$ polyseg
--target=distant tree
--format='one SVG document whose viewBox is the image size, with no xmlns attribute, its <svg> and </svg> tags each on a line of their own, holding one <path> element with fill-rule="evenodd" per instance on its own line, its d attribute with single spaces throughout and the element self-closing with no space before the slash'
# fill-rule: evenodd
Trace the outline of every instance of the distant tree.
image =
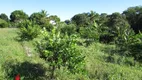
<svg viewBox="0 0 142 80">
<path fill-rule="evenodd" d="M 93 11 L 90 11 L 88 14 L 89 19 L 88 23 L 89 21 L 89 25 L 96 27 L 97 26 L 96 23 L 97 22 L 99 21 L 99 14 Z"/>
<path fill-rule="evenodd" d="M 130 25 L 129 25 L 128 21 L 127 21 L 125 16 L 117 12 L 113 13 L 112 14 L 107 16 L 107 20 L 106 20 L 104 25 L 103 26 L 105 27 L 101 27 L 101 33 L 102 33 L 100 38 L 102 38 L 99 40 L 104 42 L 105 40 L 106 43 L 115 42 L 115 41 L 118 37 L 120 28 L 121 29 L 125 29 L 129 28 Z"/>
<path fill-rule="evenodd" d="M 36 24 L 41 25 L 48 21 L 49 24 L 49 21 L 47 17 L 48 13 L 47 15 L 47 11 L 43 10 L 40 12 L 36 12 L 30 15 L 29 19 L 35 22 Z"/>
<path fill-rule="evenodd" d="M 21 10 L 16 10 L 12 12 L 10 16 L 11 22 L 18 22 L 28 19 L 28 15 L 24 12 Z"/>
<path fill-rule="evenodd" d="M 71 22 L 72 21 L 68 20 L 63 21 L 67 24 L 71 24 Z"/>
<path fill-rule="evenodd" d="M 2 13 L 1 15 L 0 13 L 0 18 L 8 22 L 9 22 L 8 16 L 4 13 Z"/>
<path fill-rule="evenodd" d="M 142 24 L 142 6 L 138 6 L 134 7 L 130 7 L 126 10 L 123 12 L 124 16 L 125 14 L 128 21 L 131 26 L 132 29 L 133 27 L 133 31 L 134 29 L 135 33 L 139 33 L 139 31 L 142 31 L 142 26 L 141 28 Z"/>
<path fill-rule="evenodd" d="M 40 14 L 41 13 L 43 17 L 47 17 L 49 14 L 46 12 L 48 11 L 42 10 L 41 10 Z"/>
<path fill-rule="evenodd" d="M 0 28 L 4 28 L 9 27 L 9 26 L 8 22 L 4 21 L 6 20 L 0 19 Z"/>
<path fill-rule="evenodd" d="M 99 15 L 99 19 L 97 23 L 102 27 L 106 26 L 107 20 L 108 22 L 108 17 L 106 16 L 109 16 L 105 13 L 103 13 Z"/>
<path fill-rule="evenodd" d="M 48 17 L 49 19 L 55 21 L 57 23 L 61 22 L 60 21 L 60 18 L 56 15 L 52 15 Z"/>
<path fill-rule="evenodd" d="M 80 27 L 86 27 L 84 26 L 88 25 L 88 19 L 89 21 L 88 14 L 84 13 L 80 14 L 77 14 L 73 16 L 71 20 L 73 24 L 74 23 L 77 27 L 77 32 L 79 32 Z"/>
</svg>

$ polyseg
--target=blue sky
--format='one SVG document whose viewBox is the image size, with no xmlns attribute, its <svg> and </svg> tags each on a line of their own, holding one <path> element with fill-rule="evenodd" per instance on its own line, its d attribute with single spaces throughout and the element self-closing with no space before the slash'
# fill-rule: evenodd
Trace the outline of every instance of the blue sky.
<svg viewBox="0 0 142 80">
<path fill-rule="evenodd" d="M 5 13 L 9 16 L 10 15 L 12 11 L 17 10 L 22 10 L 28 14 L 29 15 L 33 13 L 33 12 L 37 12 L 42 10 L 46 10 L 50 15 L 56 15 L 60 17 L 62 21 L 68 19 L 69 19 L 74 16 L 74 15 L 79 13 L 88 12 L 92 10 L 98 13 L 106 13 L 110 14 L 114 12 L 120 12 L 120 13 L 125 10 L 129 7 L 142 5 L 142 0 L 1 0 L 0 5 L 0 13 Z"/>
</svg>

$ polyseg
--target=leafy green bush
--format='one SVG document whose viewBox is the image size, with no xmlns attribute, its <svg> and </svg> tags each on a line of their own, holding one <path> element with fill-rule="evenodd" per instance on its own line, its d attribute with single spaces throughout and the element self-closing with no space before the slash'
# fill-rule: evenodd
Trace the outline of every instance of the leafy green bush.
<svg viewBox="0 0 142 80">
<path fill-rule="evenodd" d="M 66 34 L 67 33 L 69 35 L 75 34 L 76 32 L 76 26 L 73 24 L 67 24 L 69 25 L 65 24 L 64 25 L 60 27 L 61 33 Z"/>
<path fill-rule="evenodd" d="M 9 27 L 9 25 L 5 20 L 1 19 L 0 20 L 0 28 L 4 28 Z"/>
<path fill-rule="evenodd" d="M 136 59 L 135 60 L 141 61 L 142 59 L 142 49 L 141 51 L 142 45 L 142 33 L 138 33 L 140 34 L 137 34 L 131 37 L 131 42 L 128 44 L 129 52 L 128 56 L 132 56 Z"/>
<path fill-rule="evenodd" d="M 40 33 L 40 27 L 32 22 L 27 20 L 25 21 L 23 21 L 23 22 L 19 24 L 20 31 L 20 35 L 21 39 L 26 40 L 31 40 L 37 37 Z"/>
<path fill-rule="evenodd" d="M 86 45 L 88 45 L 95 41 L 98 41 L 99 39 L 99 34 L 96 28 L 92 27 L 84 27 L 86 28 L 82 27 L 80 29 L 80 35 L 82 39 L 86 39 L 85 40 Z"/>
<path fill-rule="evenodd" d="M 54 76 L 54 73 L 56 69 L 60 69 L 61 66 L 65 67 L 73 73 L 80 72 L 82 72 L 84 64 L 84 57 L 77 48 L 77 42 L 76 37 L 78 36 L 74 35 L 69 36 L 67 35 L 60 35 L 60 33 L 55 27 L 51 32 L 51 33 L 46 31 L 45 29 L 42 34 L 44 38 L 41 41 L 37 42 L 37 49 L 40 54 L 40 57 L 45 59 L 50 65 L 51 69 L 51 78 L 55 77 Z"/>
</svg>

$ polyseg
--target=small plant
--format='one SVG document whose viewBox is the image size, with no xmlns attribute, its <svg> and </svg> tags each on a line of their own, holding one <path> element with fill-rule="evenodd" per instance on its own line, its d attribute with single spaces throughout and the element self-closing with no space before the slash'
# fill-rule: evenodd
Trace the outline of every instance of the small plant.
<svg viewBox="0 0 142 80">
<path fill-rule="evenodd" d="M 31 40 L 37 37 L 40 33 L 40 27 L 32 22 L 27 20 L 25 21 L 24 21 L 20 23 L 19 24 L 20 32 L 20 36 L 22 40 Z"/>
<path fill-rule="evenodd" d="M 76 41 L 77 36 L 75 35 L 67 36 L 69 35 L 61 35 L 60 32 L 59 33 L 55 27 L 50 33 L 45 30 L 42 33 L 42 34 L 44 37 L 41 41 L 37 42 L 37 49 L 40 54 L 40 57 L 45 59 L 50 65 L 51 69 L 51 76 L 52 80 L 54 77 L 54 73 L 56 69 L 60 69 L 60 67 L 66 67 L 69 71 L 73 73 L 80 72 L 80 71 L 82 72 L 84 65 L 84 57 L 77 48 L 77 39 Z"/>
</svg>

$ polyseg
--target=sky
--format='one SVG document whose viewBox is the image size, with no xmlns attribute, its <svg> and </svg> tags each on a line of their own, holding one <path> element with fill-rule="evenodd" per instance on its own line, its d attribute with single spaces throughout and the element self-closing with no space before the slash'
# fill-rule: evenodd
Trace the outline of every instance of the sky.
<svg viewBox="0 0 142 80">
<path fill-rule="evenodd" d="M 70 19 L 76 14 L 86 12 L 90 12 L 91 10 L 96 12 L 100 14 L 101 13 L 106 13 L 110 14 L 114 12 L 119 12 L 121 13 L 129 7 L 138 6 L 142 5 L 142 0 L 0 0 L 0 13 L 4 13 L 8 15 L 8 16 L 15 10 L 22 10 L 30 16 L 32 13 L 42 11 L 40 10 L 45 10 L 47 11 L 49 15 L 58 15 L 56 16 L 60 17 L 61 21 L 68 20 L 66 19 Z"/>
</svg>

